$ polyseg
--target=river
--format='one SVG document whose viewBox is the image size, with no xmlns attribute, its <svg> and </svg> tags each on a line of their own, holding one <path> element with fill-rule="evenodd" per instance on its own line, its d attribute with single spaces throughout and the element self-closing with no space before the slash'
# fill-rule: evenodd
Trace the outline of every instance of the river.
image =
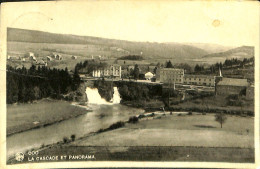
<svg viewBox="0 0 260 169">
<path fill-rule="evenodd" d="M 69 137 L 73 134 L 75 134 L 77 138 L 84 136 L 92 132 L 95 132 L 102 128 L 107 128 L 112 124 L 119 121 L 124 121 L 128 120 L 131 116 L 139 114 L 144 112 L 144 110 L 130 107 L 119 104 L 120 98 L 117 88 L 114 88 L 114 94 L 113 98 L 111 102 L 107 102 L 99 96 L 97 89 L 93 89 L 87 88 L 86 92 L 88 96 L 89 103 L 87 104 L 88 108 L 92 109 L 93 111 L 77 117 L 73 118 L 48 126 L 19 133 L 12 135 L 7 137 L 7 157 L 13 155 L 18 152 L 23 152 L 30 149 L 39 147 L 44 144 L 45 145 L 49 144 L 56 143 L 63 140 L 63 137 Z"/>
</svg>

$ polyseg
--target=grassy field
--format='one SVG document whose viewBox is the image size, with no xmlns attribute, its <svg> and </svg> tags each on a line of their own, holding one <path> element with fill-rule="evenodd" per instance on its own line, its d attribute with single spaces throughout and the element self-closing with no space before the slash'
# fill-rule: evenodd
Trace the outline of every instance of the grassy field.
<svg viewBox="0 0 260 169">
<path fill-rule="evenodd" d="M 123 128 L 117 130 L 106 132 L 81 140 L 74 142 L 73 145 L 82 146 L 187 146 L 210 147 L 229 147 L 252 148 L 254 147 L 254 118 L 231 116 L 227 116 L 227 120 L 222 129 L 219 124 L 214 119 L 214 114 L 209 114 L 205 115 L 197 114 L 191 116 L 187 115 L 178 116 L 176 113 L 172 115 L 163 116 L 159 119 L 147 120 L 143 120 L 136 124 L 128 124 Z"/>
<path fill-rule="evenodd" d="M 214 121 L 214 114 L 203 115 L 200 113 L 195 113 L 191 116 L 184 113 L 180 116 L 178 112 L 171 115 L 167 111 L 165 116 L 156 114 L 155 118 L 144 118 L 136 124 L 127 123 L 124 127 L 118 129 L 100 133 L 94 133 L 88 136 L 80 138 L 73 142 L 67 144 L 61 143 L 54 145 L 48 146 L 39 151 L 39 156 L 44 156 L 49 155 L 53 156 L 68 155 L 94 155 L 95 159 L 67 159 L 67 161 L 86 161 L 90 160 L 99 161 L 109 160 L 118 161 L 178 161 L 223 162 L 254 162 L 254 118 L 233 116 L 228 116 L 225 124 L 220 129 L 220 124 Z M 7 163 L 12 164 L 17 162 L 11 158 Z"/>
<path fill-rule="evenodd" d="M 225 96 L 211 96 L 203 99 L 197 98 L 199 99 L 191 100 L 186 102 L 180 103 L 173 107 L 181 107 L 182 109 L 189 108 L 198 108 L 203 109 L 201 108 L 220 109 L 230 110 L 243 111 L 250 111 L 254 112 L 254 101 L 250 100 L 246 100 L 242 98 L 241 101 L 243 102 L 242 105 L 243 106 L 228 106 L 227 104 L 227 100 Z"/>
<path fill-rule="evenodd" d="M 61 101 L 56 101 L 52 100 L 48 101 L 47 100 L 43 100 L 36 103 L 30 104 L 8 105 L 7 106 L 7 135 L 8 135 L 39 127 L 44 126 L 60 121 L 70 118 L 78 116 L 83 114 L 86 113 L 86 109 L 71 105 L 69 102 Z"/>
</svg>

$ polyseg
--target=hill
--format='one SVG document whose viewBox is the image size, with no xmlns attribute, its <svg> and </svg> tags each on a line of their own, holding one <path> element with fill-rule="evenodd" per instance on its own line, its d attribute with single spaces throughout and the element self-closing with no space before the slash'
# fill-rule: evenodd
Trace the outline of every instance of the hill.
<svg viewBox="0 0 260 169">
<path fill-rule="evenodd" d="M 162 43 L 140 42 L 133 42 L 124 40 L 120 40 L 101 38 L 97 37 L 85 36 L 81 36 L 61 34 L 51 33 L 39 31 L 13 28 L 8 28 L 7 33 L 7 42 L 23 42 L 38 43 L 61 44 L 72 44 L 91 45 L 98 46 L 100 51 L 104 50 L 109 51 L 114 51 L 120 49 L 120 51 L 127 51 L 128 54 L 135 55 L 142 53 L 145 59 L 162 58 L 172 59 L 176 59 L 176 62 L 186 59 L 200 58 L 205 55 L 209 54 L 208 52 L 200 48 L 188 45 L 176 43 L 168 44 L 170 43 Z M 120 58 L 120 55 L 116 56 Z"/>
<path fill-rule="evenodd" d="M 187 45 L 193 46 L 199 48 L 200 48 L 208 52 L 209 53 L 216 53 L 223 52 L 229 50 L 236 47 L 232 46 L 225 46 L 217 44 L 201 43 L 184 43 Z"/>
<path fill-rule="evenodd" d="M 235 48 L 225 51 L 225 52 L 214 53 L 203 56 L 203 58 L 223 58 L 227 59 L 236 58 L 240 59 L 245 58 L 250 58 L 254 56 L 254 47 L 250 46 L 243 46 Z"/>
</svg>

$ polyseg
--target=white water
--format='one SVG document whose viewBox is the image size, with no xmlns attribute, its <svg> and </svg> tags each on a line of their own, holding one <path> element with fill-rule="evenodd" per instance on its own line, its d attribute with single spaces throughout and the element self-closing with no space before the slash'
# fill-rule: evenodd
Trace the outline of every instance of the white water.
<svg viewBox="0 0 260 169">
<path fill-rule="evenodd" d="M 111 102 L 107 102 L 104 98 L 102 98 L 98 92 L 98 89 L 96 88 L 91 88 L 87 87 L 86 90 L 87 97 L 88 99 L 88 103 L 91 104 L 105 104 L 109 105 L 116 104 L 120 103 L 120 99 L 121 101 L 120 95 L 118 91 L 117 87 L 112 88 L 114 89 L 113 99 L 112 97 Z"/>
<path fill-rule="evenodd" d="M 114 104 L 119 104 L 121 100 L 119 92 L 117 87 L 115 87 L 113 88 L 114 92 L 113 96 L 112 101 Z"/>
</svg>

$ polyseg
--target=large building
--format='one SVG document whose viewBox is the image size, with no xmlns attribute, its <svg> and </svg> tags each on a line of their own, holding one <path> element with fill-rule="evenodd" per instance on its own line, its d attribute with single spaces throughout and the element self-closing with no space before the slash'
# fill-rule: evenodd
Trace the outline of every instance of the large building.
<svg viewBox="0 0 260 169">
<path fill-rule="evenodd" d="M 236 94 L 240 94 L 241 91 L 246 90 L 249 85 L 249 82 L 248 84 L 247 79 L 243 79 L 227 78 L 222 78 L 222 80 L 217 83 L 216 88 L 216 94 L 219 95 L 227 95 Z"/>
<path fill-rule="evenodd" d="M 215 86 L 215 76 L 201 75 L 192 75 L 186 74 L 184 75 L 183 84 L 194 85 L 213 86 L 211 87 Z"/>
<path fill-rule="evenodd" d="M 111 65 L 100 69 L 93 70 L 93 74 L 92 72 L 93 77 L 111 77 L 116 78 L 114 77 L 121 78 L 121 66 L 119 65 Z"/>
<path fill-rule="evenodd" d="M 184 69 L 167 68 L 163 68 L 161 69 L 160 70 L 160 82 L 168 84 L 182 84 L 183 82 L 184 73 Z"/>
</svg>

